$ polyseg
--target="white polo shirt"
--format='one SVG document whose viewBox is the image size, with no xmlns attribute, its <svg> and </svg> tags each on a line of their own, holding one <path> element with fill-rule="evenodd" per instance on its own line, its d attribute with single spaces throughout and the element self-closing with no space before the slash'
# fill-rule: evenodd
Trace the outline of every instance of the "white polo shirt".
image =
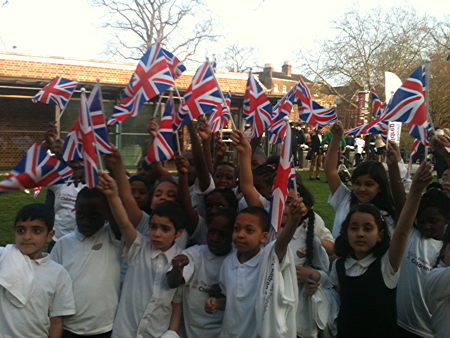
<svg viewBox="0 0 450 338">
<path fill-rule="evenodd" d="M 425 302 L 425 296 L 428 292 L 425 288 L 423 283 L 426 276 L 433 268 L 436 263 L 437 258 L 442 245 L 442 241 L 423 237 L 417 229 L 413 228 L 410 234 L 408 246 L 403 259 L 400 271 L 400 276 L 397 291 L 397 321 L 399 326 L 422 337 L 433 337 L 431 329 L 431 314 Z"/>
<path fill-rule="evenodd" d="M 220 287 L 223 293 L 226 297 L 226 305 L 221 333 L 221 337 L 244 337 L 248 338 L 257 337 L 257 331 L 256 312 L 255 308 L 258 292 L 257 288 L 259 281 L 260 263 L 264 256 L 264 251 L 273 249 L 273 241 L 263 248 L 251 259 L 241 264 L 238 259 L 236 250 L 225 258 L 220 271 Z"/>
<path fill-rule="evenodd" d="M 17 307 L 10 302 L 7 292 L 3 287 L 0 287 L 0 337 L 48 337 L 51 317 L 67 316 L 75 313 L 75 307 L 70 277 L 66 270 L 60 265 L 51 260 L 49 255 L 45 254 L 45 257 L 35 260 L 30 260 L 34 269 L 34 273 L 33 290 L 30 299 L 24 307 Z M 2 254 L 3 248 L 0 248 L 0 257 Z"/>
<path fill-rule="evenodd" d="M 425 276 L 424 285 L 426 292 L 425 299 L 432 316 L 432 329 L 434 337 L 439 338 L 447 338 L 450 332 L 450 267 L 441 262 L 438 266 Z"/>
<path fill-rule="evenodd" d="M 219 283 L 219 275 L 222 264 L 226 256 L 218 256 L 214 254 L 209 250 L 207 245 L 197 245 L 184 250 L 183 254 L 189 257 L 189 264 L 183 268 L 183 275 L 185 282 L 183 289 L 183 309 L 185 328 L 188 337 L 218 337 L 222 327 L 223 311 L 218 311 L 214 314 L 209 314 L 205 312 L 205 301 L 209 298 L 208 289 L 212 286 Z"/>
<path fill-rule="evenodd" d="M 76 314 L 64 319 L 64 329 L 79 335 L 95 335 L 111 331 L 118 303 L 120 282 L 120 258 L 121 250 L 120 241 L 116 239 L 108 223 L 107 224 L 91 237 L 85 237 L 77 230 L 61 238 L 55 245 L 51 253 L 52 259 L 64 266 L 71 276 L 73 283 L 73 290 L 76 308 Z"/>
<path fill-rule="evenodd" d="M 55 218 L 54 227 L 55 234 L 52 239 L 56 241 L 65 235 L 75 230 L 76 226 L 75 215 L 75 204 L 78 193 L 87 185 L 79 183 L 76 187 L 73 183 L 68 185 L 65 183 L 53 185 L 47 188 L 55 194 L 54 207 Z"/>
<path fill-rule="evenodd" d="M 112 337 L 120 338 L 149 337 L 159 337 L 168 329 L 172 312 L 171 302 L 181 303 L 181 295 L 176 295 L 177 289 L 170 289 L 166 280 L 166 273 L 170 269 L 172 259 L 182 251 L 175 245 L 164 252 L 154 248 L 148 238 L 138 232 L 136 239 L 126 252 L 128 263 L 128 268 L 122 290 L 119 305 L 114 323 Z"/>
</svg>

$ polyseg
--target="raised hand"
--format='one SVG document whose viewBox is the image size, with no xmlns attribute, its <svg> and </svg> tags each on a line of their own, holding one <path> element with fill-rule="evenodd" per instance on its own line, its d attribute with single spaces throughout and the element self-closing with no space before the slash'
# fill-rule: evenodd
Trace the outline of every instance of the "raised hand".
<svg viewBox="0 0 450 338">
<path fill-rule="evenodd" d="M 390 164 L 394 164 L 400 161 L 401 159 L 401 155 L 398 143 L 393 141 L 388 141 L 387 149 L 386 151 L 387 159 L 387 163 Z"/>
<path fill-rule="evenodd" d="M 241 130 L 235 129 L 231 137 L 232 143 L 233 145 L 239 153 L 247 153 L 251 154 L 251 146 L 247 138 Z"/>
<path fill-rule="evenodd" d="M 197 131 L 202 141 L 205 141 L 210 139 L 212 134 L 211 129 L 209 125 L 203 116 L 201 116 L 197 118 L 198 123 L 197 126 Z"/>
<path fill-rule="evenodd" d="M 175 158 L 175 162 L 177 169 L 177 171 L 181 174 L 187 174 L 189 171 L 189 162 L 184 156 L 180 155 L 176 155 Z"/>
<path fill-rule="evenodd" d="M 185 255 L 181 254 L 176 256 L 172 259 L 172 265 L 174 270 L 178 271 L 182 271 L 185 266 L 189 264 L 189 258 Z"/>
<path fill-rule="evenodd" d="M 334 136 L 341 137 L 342 137 L 344 130 L 343 126 L 341 121 L 336 121 L 333 125 L 330 130 Z"/>
<path fill-rule="evenodd" d="M 100 172 L 99 175 L 99 183 L 97 186 L 98 189 L 101 190 L 104 195 L 108 197 L 117 196 L 118 196 L 118 190 L 117 185 L 114 179 L 105 172 Z"/>
</svg>

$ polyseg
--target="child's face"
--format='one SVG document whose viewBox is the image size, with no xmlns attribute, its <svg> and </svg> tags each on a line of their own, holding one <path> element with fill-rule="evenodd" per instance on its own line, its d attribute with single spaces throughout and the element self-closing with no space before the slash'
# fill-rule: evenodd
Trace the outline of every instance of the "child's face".
<svg viewBox="0 0 450 338">
<path fill-rule="evenodd" d="M 357 259 L 361 259 L 367 256 L 376 245 L 382 238 L 382 234 L 379 230 L 374 218 L 372 214 L 361 212 L 356 212 L 352 214 L 347 231 L 347 236 L 349 244 L 354 251 L 355 257 Z"/>
<path fill-rule="evenodd" d="M 76 203 L 76 221 L 79 232 L 85 236 L 89 237 L 95 234 L 99 230 L 103 227 L 107 218 L 107 207 L 104 200 L 97 198 L 90 198 L 86 199 L 80 198 Z"/>
<path fill-rule="evenodd" d="M 19 221 L 14 225 L 15 235 L 15 242 L 17 247 L 21 252 L 23 254 L 28 256 L 32 259 L 38 259 L 42 257 L 42 250 L 45 244 L 51 241 L 54 231 L 49 232 L 47 227 L 45 223 L 41 220 L 33 220 Z"/>
<path fill-rule="evenodd" d="M 146 185 L 141 181 L 134 181 L 130 183 L 132 194 L 138 205 L 140 209 L 144 209 L 148 206 L 149 192 Z"/>
<path fill-rule="evenodd" d="M 444 194 L 449 198 L 450 198 L 450 169 L 446 169 L 443 173 L 442 178 L 441 176 L 440 182 L 442 185 Z"/>
<path fill-rule="evenodd" d="M 358 176 L 352 186 L 352 189 L 359 202 L 366 203 L 370 202 L 380 193 L 381 189 L 379 184 L 372 178 L 368 174 L 364 175 Z"/>
<path fill-rule="evenodd" d="M 272 187 L 266 183 L 264 179 L 262 177 L 255 175 L 254 175 L 253 179 L 253 183 L 256 190 L 264 197 L 268 200 L 269 200 L 272 192 Z"/>
<path fill-rule="evenodd" d="M 233 229 L 232 225 L 230 224 L 230 220 L 223 216 L 217 216 L 212 218 L 210 224 L 208 225 L 207 240 L 207 244 L 210 251 L 216 255 L 220 256 L 228 254 L 230 252 L 231 248 Z"/>
<path fill-rule="evenodd" d="M 263 231 L 260 221 L 259 217 L 255 215 L 246 213 L 242 213 L 237 216 L 233 232 L 233 242 L 239 254 L 245 254 L 250 253 L 255 251 L 258 252 L 262 243 L 266 242 L 268 239 L 268 232 Z"/>
<path fill-rule="evenodd" d="M 150 222 L 150 228 L 149 233 L 151 242 L 154 247 L 159 250 L 164 251 L 168 250 L 173 244 L 176 238 L 177 238 L 182 234 L 183 230 L 176 230 L 174 225 L 169 218 L 157 215 L 152 215 Z"/>
<path fill-rule="evenodd" d="M 263 155 L 258 153 L 256 154 L 252 154 L 251 162 L 251 166 L 252 170 L 253 170 L 260 165 L 264 164 L 266 160 L 266 157 Z"/>
<path fill-rule="evenodd" d="M 151 203 L 151 208 L 153 209 L 160 204 L 165 201 L 175 201 L 177 196 L 177 188 L 175 184 L 171 182 L 166 181 L 162 181 L 164 182 L 159 183 L 155 190 L 154 190 Z"/>
<path fill-rule="evenodd" d="M 217 167 L 213 177 L 216 188 L 234 188 L 236 185 L 235 169 L 232 167 L 228 165 L 221 165 Z"/>
<path fill-rule="evenodd" d="M 443 214 L 435 207 L 426 207 L 417 217 L 417 225 L 419 230 L 424 237 L 428 238 L 441 239 L 443 235 L 445 229 L 445 225 L 447 221 Z"/>
<path fill-rule="evenodd" d="M 229 208 L 229 204 L 225 197 L 220 193 L 216 192 L 213 193 L 208 195 L 205 199 L 205 208 L 207 219 L 209 219 L 216 213 L 221 209 L 225 208 Z"/>
</svg>

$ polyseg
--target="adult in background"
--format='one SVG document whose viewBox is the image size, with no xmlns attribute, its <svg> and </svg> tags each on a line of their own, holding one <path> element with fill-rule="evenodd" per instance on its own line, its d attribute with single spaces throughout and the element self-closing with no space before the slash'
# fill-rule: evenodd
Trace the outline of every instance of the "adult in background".
<svg viewBox="0 0 450 338">
<path fill-rule="evenodd" d="M 321 150 L 322 136 L 322 131 L 317 129 L 316 129 L 313 134 L 311 138 L 310 148 L 307 157 L 310 161 L 309 178 L 311 180 L 320 180 L 320 166 L 322 158 Z"/>
</svg>

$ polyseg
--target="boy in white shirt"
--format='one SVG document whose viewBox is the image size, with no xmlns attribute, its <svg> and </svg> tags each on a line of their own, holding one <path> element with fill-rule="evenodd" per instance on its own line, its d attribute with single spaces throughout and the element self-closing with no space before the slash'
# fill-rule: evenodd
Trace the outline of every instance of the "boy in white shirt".
<svg viewBox="0 0 450 338">
<path fill-rule="evenodd" d="M 15 232 L 15 245 L 9 245 L 0 248 L 0 337 L 61 337 L 63 329 L 63 317 L 74 314 L 75 310 L 71 281 L 69 275 L 62 266 L 52 261 L 47 254 L 42 252 L 46 243 L 50 242 L 54 233 L 52 229 L 54 220 L 54 215 L 48 207 L 42 204 L 30 204 L 20 209 L 16 216 L 14 228 Z"/>
<path fill-rule="evenodd" d="M 99 187 L 107 197 L 109 205 L 126 245 L 126 256 L 128 260 L 128 267 L 113 328 L 113 337 L 121 338 L 134 337 L 160 337 L 164 334 L 175 336 L 181 320 L 181 310 L 180 297 L 176 295 L 176 290 L 169 288 L 166 279 L 166 274 L 170 267 L 172 259 L 181 252 L 174 240 L 182 235 L 183 229 L 184 212 L 177 202 L 169 201 L 162 202 L 153 210 L 150 222 L 149 238 L 138 232 L 129 220 L 119 197 L 116 183 L 109 175 L 101 173 Z"/>
<path fill-rule="evenodd" d="M 219 291 L 218 286 L 220 269 L 225 258 L 231 250 L 233 228 L 236 216 L 236 211 L 232 209 L 221 209 L 212 216 L 208 224 L 207 237 L 207 245 L 197 245 L 184 250 L 182 254 L 175 257 L 172 261 L 173 269 L 167 273 L 168 282 L 170 287 L 175 288 L 181 285 L 185 285 L 183 289 L 183 312 L 185 328 L 187 337 L 218 337 L 222 328 L 223 312 L 219 311 L 214 314 L 207 314 L 204 309 L 205 302 L 211 296 L 217 296 L 213 293 Z"/>
<path fill-rule="evenodd" d="M 275 298 L 278 294 L 286 300 L 281 290 L 275 286 L 279 279 L 276 273 L 266 275 L 266 270 L 270 270 L 270 266 L 276 265 L 274 272 L 279 265 L 279 271 L 286 277 L 283 271 L 291 270 L 290 276 L 292 280 L 289 286 L 296 292 L 297 288 L 293 258 L 287 248 L 300 220 L 308 212 L 301 199 L 294 199 L 291 203 L 287 224 L 276 240 L 261 248 L 262 244 L 268 241 L 270 224 L 268 214 L 260 207 L 249 207 L 241 211 L 236 219 L 233 234 L 233 242 L 236 250 L 224 260 L 220 273 L 220 287 L 224 298 L 209 298 L 205 305 L 205 310 L 209 313 L 214 313 L 218 310 L 225 310 L 221 337 L 245 337 L 249 338 L 258 336 L 269 337 L 274 334 L 278 336 L 282 330 L 284 335 L 289 336 L 296 334 L 295 320 L 296 306 L 294 293 L 288 312 L 284 309 L 276 309 L 275 313 L 283 313 L 281 324 L 276 316 L 267 316 L 266 314 L 275 309 L 277 304 L 289 303 L 289 301 L 283 302 Z M 272 253 L 276 254 L 276 262 L 273 261 Z M 272 330 L 271 334 L 266 330 Z M 261 306 L 256 306 L 257 302 Z"/>
<path fill-rule="evenodd" d="M 93 336 L 110 337 L 119 298 L 120 278 L 120 260 L 121 249 L 119 231 L 106 222 L 108 217 L 108 206 L 106 200 L 100 190 L 85 188 L 79 192 L 76 201 L 76 217 L 77 229 L 58 240 L 51 252 L 52 259 L 64 266 L 72 278 L 76 309 L 77 314 L 64 318 L 64 337 Z"/>
</svg>

